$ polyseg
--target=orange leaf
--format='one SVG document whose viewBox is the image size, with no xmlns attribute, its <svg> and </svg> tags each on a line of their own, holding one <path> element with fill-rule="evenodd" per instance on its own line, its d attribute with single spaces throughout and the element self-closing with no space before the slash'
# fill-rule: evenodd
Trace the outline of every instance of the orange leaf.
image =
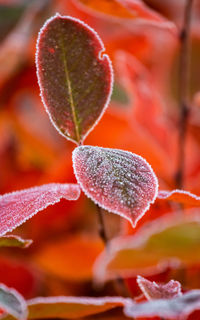
<svg viewBox="0 0 200 320">
<path fill-rule="evenodd" d="M 169 191 L 165 191 L 163 190 L 158 192 L 158 199 L 162 199 L 170 201 L 174 201 L 179 203 L 188 205 L 189 206 L 195 206 L 199 207 L 200 205 L 200 197 L 188 191 L 176 189 L 176 190 Z"/>
<path fill-rule="evenodd" d="M 92 237 L 80 235 L 76 235 L 67 239 L 63 239 L 52 243 L 49 243 L 40 250 L 35 256 L 35 260 L 42 269 L 46 272 L 54 275 L 63 279 L 73 281 L 84 281 L 91 280 L 92 276 L 92 270 L 94 262 L 103 249 L 103 245 L 99 238 Z"/>
</svg>

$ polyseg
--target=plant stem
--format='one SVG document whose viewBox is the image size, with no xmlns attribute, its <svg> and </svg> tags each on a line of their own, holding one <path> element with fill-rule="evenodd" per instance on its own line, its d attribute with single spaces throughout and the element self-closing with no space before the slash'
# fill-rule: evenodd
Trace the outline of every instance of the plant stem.
<svg viewBox="0 0 200 320">
<path fill-rule="evenodd" d="M 180 113 L 179 136 L 179 146 L 178 163 L 178 167 L 176 175 L 176 184 L 177 188 L 183 188 L 184 181 L 183 180 L 185 164 L 185 142 L 186 136 L 187 124 L 189 113 L 189 82 L 190 74 L 189 70 L 190 64 L 190 35 L 191 17 L 193 0 L 186 0 L 184 12 L 184 18 L 183 25 L 182 29 L 180 33 L 180 51 L 179 74 L 179 93 Z"/>
<path fill-rule="evenodd" d="M 109 240 L 106 230 L 104 220 L 102 209 L 97 205 L 96 204 L 98 216 L 99 222 L 99 234 L 101 238 L 105 245 L 106 250 L 109 251 L 109 244 L 108 246 Z M 130 294 L 127 287 L 124 282 L 124 280 L 120 277 L 119 277 L 115 279 L 114 284 L 116 291 L 117 289 L 118 294 L 124 297 L 130 297 Z"/>
</svg>

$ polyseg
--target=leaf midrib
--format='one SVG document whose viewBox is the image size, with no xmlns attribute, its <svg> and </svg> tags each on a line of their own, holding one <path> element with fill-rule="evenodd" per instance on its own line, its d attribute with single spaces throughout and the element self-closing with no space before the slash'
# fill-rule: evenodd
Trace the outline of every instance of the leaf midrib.
<svg viewBox="0 0 200 320">
<path fill-rule="evenodd" d="M 69 75 L 67 62 L 66 51 L 67 51 L 64 45 L 64 42 L 61 34 L 60 39 L 61 51 L 62 51 L 64 67 L 66 82 L 66 86 L 68 90 L 69 98 L 69 102 L 72 114 L 72 116 L 75 127 L 76 141 L 79 142 L 80 140 L 79 128 L 78 121 L 76 113 L 74 100 L 72 91 L 72 87 L 70 77 Z"/>
</svg>

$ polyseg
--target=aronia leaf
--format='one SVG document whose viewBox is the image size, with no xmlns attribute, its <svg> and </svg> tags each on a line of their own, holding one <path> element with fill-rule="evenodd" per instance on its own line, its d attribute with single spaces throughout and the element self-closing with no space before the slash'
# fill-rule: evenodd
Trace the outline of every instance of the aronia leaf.
<svg viewBox="0 0 200 320">
<path fill-rule="evenodd" d="M 125 306 L 124 312 L 126 316 L 134 318 L 137 317 L 137 319 L 146 317 L 147 318 L 151 318 L 155 316 L 168 319 L 176 319 L 185 320 L 189 314 L 198 309 L 200 309 L 200 290 L 192 290 L 180 296 L 172 299 L 161 299 L 153 300 L 142 303 L 137 304 L 133 302 Z"/>
<path fill-rule="evenodd" d="M 61 198 L 65 198 L 67 200 L 77 200 L 80 194 L 80 187 L 76 184 L 66 184 L 53 183 L 22 190 L 5 194 L 0 196 L 0 236 L 1 236 L 14 229 L 29 219 L 38 212 L 44 209 L 50 205 L 52 205 L 60 201 Z"/>
<path fill-rule="evenodd" d="M 151 275 L 165 270 L 169 265 L 175 268 L 182 266 L 189 267 L 200 264 L 200 249 L 199 245 L 200 239 L 200 217 L 197 212 L 190 211 L 184 215 L 180 213 L 166 216 L 150 223 L 146 223 L 135 235 L 116 239 L 113 239 L 109 244 L 109 253 L 104 250 L 95 263 L 94 269 L 94 273 L 96 281 L 100 282 L 120 276 L 125 277 L 136 276 L 139 274 L 144 275 Z"/>
<path fill-rule="evenodd" d="M 154 281 L 150 281 L 140 276 L 137 277 L 137 282 L 141 290 L 145 296 L 148 300 L 157 299 L 171 299 L 179 296 L 182 295 L 181 290 L 181 285 L 178 281 L 170 280 L 168 283 L 164 284 L 158 284 Z"/>
<path fill-rule="evenodd" d="M 26 303 L 24 299 L 16 290 L 9 288 L 3 284 L 0 284 L 0 308 L 6 313 L 18 320 L 26 320 L 27 318 L 27 307 Z"/>
<path fill-rule="evenodd" d="M 8 235 L 10 236 L 4 236 L 0 237 L 0 247 L 15 247 L 26 248 L 30 246 L 32 242 L 32 240 L 25 240 L 18 236 L 12 235 Z"/>
<path fill-rule="evenodd" d="M 78 144 L 81 143 L 89 132 L 101 117 L 108 103 L 112 89 L 112 84 L 113 80 L 111 63 L 107 55 L 101 53 L 105 50 L 103 44 L 96 32 L 83 22 L 74 18 L 57 14 L 47 21 L 40 31 L 37 43 L 36 62 L 38 79 L 40 87 L 42 100 L 53 124 L 60 133 L 70 140 Z"/>
<path fill-rule="evenodd" d="M 44 318 L 50 319 L 54 318 L 63 319 L 79 319 L 83 317 L 93 315 L 110 310 L 117 307 L 122 307 L 130 300 L 119 297 L 104 297 L 100 298 L 80 297 L 50 297 L 44 298 L 40 297 L 28 301 L 28 305 L 29 315 L 28 319 L 46 319 Z"/>
<path fill-rule="evenodd" d="M 200 197 L 188 191 L 176 189 L 175 190 L 169 191 L 162 190 L 158 192 L 158 199 L 165 199 L 169 201 L 173 201 L 190 206 L 200 206 Z"/>
<path fill-rule="evenodd" d="M 157 179 L 150 165 L 141 157 L 130 152 L 121 150 L 89 146 L 79 146 L 73 152 L 73 164 L 76 177 L 85 194 L 101 207 L 107 210 L 120 215 L 130 221 L 133 227 L 135 226 L 137 222 L 144 214 L 148 209 L 151 203 L 153 203 L 157 195 L 158 184 Z"/>
</svg>

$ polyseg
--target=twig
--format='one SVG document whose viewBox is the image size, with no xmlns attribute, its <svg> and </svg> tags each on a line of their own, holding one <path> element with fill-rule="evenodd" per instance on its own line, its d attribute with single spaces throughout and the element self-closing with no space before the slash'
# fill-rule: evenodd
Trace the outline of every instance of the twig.
<svg viewBox="0 0 200 320">
<path fill-rule="evenodd" d="M 180 33 L 180 41 L 181 45 L 180 50 L 179 78 L 179 92 L 180 114 L 179 137 L 179 146 L 178 163 L 178 167 L 176 175 L 176 182 L 177 188 L 183 188 L 183 180 L 185 164 L 185 142 L 186 136 L 187 124 L 189 113 L 189 81 L 190 75 L 189 71 L 190 61 L 190 35 L 191 17 L 193 0 L 186 0 L 184 12 L 184 18 L 183 25 L 182 29 Z"/>
<path fill-rule="evenodd" d="M 102 209 L 97 205 L 96 204 L 98 216 L 99 222 L 99 234 L 101 238 L 105 245 L 106 250 L 109 252 L 109 238 L 106 231 L 104 220 Z M 124 297 L 130 297 L 130 294 L 126 285 L 121 277 L 119 277 L 114 280 L 114 284 L 116 291 L 117 289 L 118 294 Z"/>
</svg>

